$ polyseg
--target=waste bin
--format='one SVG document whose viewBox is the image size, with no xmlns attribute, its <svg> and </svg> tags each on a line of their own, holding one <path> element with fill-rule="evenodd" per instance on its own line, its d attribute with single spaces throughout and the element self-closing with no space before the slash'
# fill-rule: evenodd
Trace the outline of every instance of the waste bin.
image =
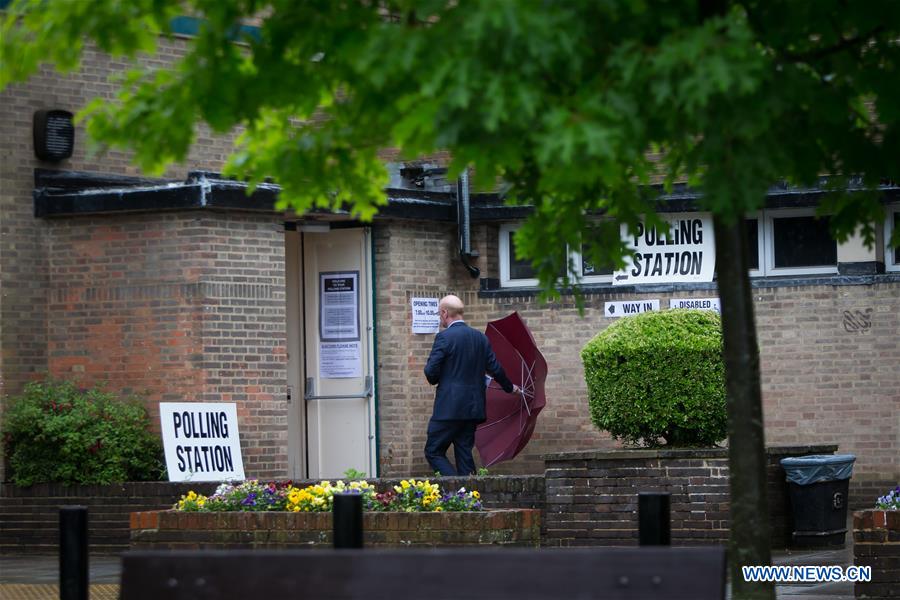
<svg viewBox="0 0 900 600">
<path fill-rule="evenodd" d="M 794 520 L 793 543 L 797 546 L 813 547 L 830 546 L 843 546 L 847 529 L 848 488 L 855 456 L 848 455 L 816 455 L 783 458 L 780 462 L 785 471 Z"/>
</svg>

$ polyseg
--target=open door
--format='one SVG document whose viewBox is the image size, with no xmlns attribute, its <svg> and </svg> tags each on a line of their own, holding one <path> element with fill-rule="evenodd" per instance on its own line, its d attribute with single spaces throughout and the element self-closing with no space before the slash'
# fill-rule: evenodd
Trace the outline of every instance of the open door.
<svg viewBox="0 0 900 600">
<path fill-rule="evenodd" d="M 341 478 L 349 468 L 376 477 L 376 458 L 372 295 L 370 231 L 362 227 L 317 233 L 302 232 L 302 252 L 305 378 L 304 392 L 308 478 Z"/>
</svg>

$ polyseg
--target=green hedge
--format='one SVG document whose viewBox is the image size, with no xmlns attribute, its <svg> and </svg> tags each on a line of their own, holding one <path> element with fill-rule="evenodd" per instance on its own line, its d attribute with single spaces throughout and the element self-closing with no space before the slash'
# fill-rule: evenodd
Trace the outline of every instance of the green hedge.
<svg viewBox="0 0 900 600">
<path fill-rule="evenodd" d="M 99 388 L 81 390 L 72 383 L 51 381 L 44 383 L 27 384 L 22 395 L 8 399 L 3 424 L 3 438 L 5 453 L 10 469 L 10 479 L 17 485 L 25 486 L 45 482 L 96 484 L 165 479 L 165 471 L 161 444 L 158 437 L 149 431 L 149 418 L 142 404 L 133 398 L 123 400 Z"/>
<path fill-rule="evenodd" d="M 715 311 L 669 310 L 645 313 L 620 319 L 589 341 L 582 351 L 592 421 L 598 428 L 627 443 L 655 446 L 662 440 L 672 446 L 710 446 L 726 437 L 727 417 L 720 317 Z"/>
</svg>

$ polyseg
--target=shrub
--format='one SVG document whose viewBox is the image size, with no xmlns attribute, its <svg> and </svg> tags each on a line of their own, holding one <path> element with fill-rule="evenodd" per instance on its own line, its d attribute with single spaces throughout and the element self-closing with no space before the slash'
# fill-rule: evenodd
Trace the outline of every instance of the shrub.
<svg viewBox="0 0 900 600">
<path fill-rule="evenodd" d="M 161 441 L 149 431 L 149 420 L 146 410 L 136 398 L 122 400 L 98 387 L 83 390 L 68 382 L 29 383 L 21 396 L 9 398 L 3 426 L 5 454 L 9 462 L 12 482 L 24 486 L 44 482 L 99 484 L 129 481 L 158 480 L 165 475 Z"/>
<path fill-rule="evenodd" d="M 620 319 L 589 341 L 582 351 L 592 421 L 599 429 L 607 431 L 615 438 L 633 444 L 658 445 L 660 439 L 673 446 L 710 446 L 726 437 L 727 419 L 720 317 L 713 311 L 669 310 L 661 312 L 650 312 Z"/>
</svg>

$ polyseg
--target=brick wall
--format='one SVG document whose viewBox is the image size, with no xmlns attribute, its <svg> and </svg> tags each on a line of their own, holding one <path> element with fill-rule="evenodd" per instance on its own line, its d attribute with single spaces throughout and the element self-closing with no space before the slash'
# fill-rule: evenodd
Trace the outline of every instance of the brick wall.
<svg viewBox="0 0 900 600">
<path fill-rule="evenodd" d="M 705 450 L 624 450 L 563 453 L 547 456 L 544 545 L 556 546 L 638 545 L 638 494 L 642 492 L 670 492 L 671 537 L 672 545 L 727 544 L 730 525 L 730 497 L 727 449 Z M 789 546 L 793 526 L 784 473 L 778 461 L 785 456 L 832 453 L 835 446 L 767 448 L 767 485 L 769 492 L 769 523 L 772 547 L 783 548 Z"/>
<path fill-rule="evenodd" d="M 518 311 L 527 323 L 548 362 L 548 398 L 529 446 L 515 460 L 490 468 L 497 473 L 541 473 L 543 453 L 619 447 L 607 434 L 596 431 L 590 421 L 580 351 L 588 340 L 614 321 L 602 313 L 606 301 L 656 299 L 666 308 L 671 297 L 716 297 L 715 286 L 684 291 L 662 285 L 654 292 L 623 292 L 607 290 L 585 294 L 583 316 L 570 296 L 542 305 L 531 290 L 504 290 L 500 293 L 478 293 L 478 281 L 468 278 L 455 253 L 455 226 L 395 222 L 380 225 L 380 240 L 376 246 L 379 355 L 382 409 L 398 424 L 394 427 L 382 420 L 382 475 L 429 473 L 422 451 L 433 394 L 422 374 L 433 336 L 410 334 L 409 297 L 456 293 L 466 304 L 466 322 L 482 330 L 488 321 Z M 838 444 L 840 452 L 857 454 L 850 496 L 851 506 L 869 506 L 900 478 L 900 282 L 871 283 L 860 285 L 775 285 L 753 289 L 759 337 L 767 445 Z M 482 269 L 482 277 L 498 277 L 497 226 L 482 224 L 473 228 L 473 245 L 482 255 L 474 263 Z M 845 330 L 843 312 L 872 309 L 872 328 L 862 331 Z"/>
<path fill-rule="evenodd" d="M 9 485 L 0 486 L 0 553 L 52 553 L 58 551 L 58 508 L 65 505 L 83 505 L 89 508 L 89 540 L 92 553 L 115 553 L 127 549 L 129 544 L 129 513 L 170 508 L 179 498 L 190 490 L 206 495 L 213 494 L 217 483 L 125 483 L 116 486 L 41 484 L 25 488 Z M 444 491 L 454 491 L 462 487 L 480 492 L 486 509 L 528 508 L 543 512 L 545 489 L 543 476 L 509 476 L 504 477 L 458 478 L 443 478 L 436 480 Z M 385 490 L 399 483 L 399 479 L 368 479 L 379 490 Z M 309 480 L 294 482 L 301 488 L 318 482 Z"/>
<path fill-rule="evenodd" d="M 116 553 L 127 549 L 129 537 L 129 517 L 132 512 L 171 508 L 174 503 L 191 489 L 206 494 L 212 493 L 217 484 L 177 483 L 127 483 L 116 485 L 67 486 L 59 484 L 40 484 L 26 488 L 7 485 L 0 488 L 0 554 L 20 554 L 59 553 L 59 507 L 78 505 L 88 507 L 88 531 L 90 551 L 94 553 Z"/>
<path fill-rule="evenodd" d="M 49 223 L 48 372 L 53 376 L 90 383 L 105 382 L 111 390 L 137 394 L 144 398 L 157 431 L 159 401 L 236 402 L 239 419 L 244 467 L 248 477 L 283 477 L 287 466 L 286 341 L 284 239 L 282 220 L 276 216 L 194 212 L 182 213 L 69 219 Z"/>
<path fill-rule="evenodd" d="M 0 93 L 0 267 L 0 397 L 19 392 L 26 382 L 41 377 L 48 369 L 48 346 L 50 336 L 55 333 L 49 326 L 47 308 L 50 286 L 48 257 L 51 223 L 34 218 L 32 196 L 35 167 L 93 171 L 125 175 L 138 175 L 137 169 L 129 164 L 130 153 L 111 151 L 89 155 L 83 125 L 76 126 L 74 155 L 61 163 L 46 163 L 35 158 L 32 143 L 32 114 L 39 109 L 62 109 L 76 112 L 97 96 L 111 97 L 115 86 L 108 81 L 108 75 L 131 68 L 127 61 L 113 59 L 89 48 L 84 54 L 80 72 L 62 76 L 46 67 L 25 83 L 10 85 Z M 196 141 L 185 164 L 168 169 L 164 176 L 183 180 L 189 170 L 200 168 L 212 170 L 220 170 L 235 134 L 224 136 L 212 135 L 205 126 L 197 128 Z M 141 61 L 157 68 L 164 68 L 184 52 L 185 39 L 159 39 L 160 51 L 156 57 L 141 57 Z M 0 459 L 0 482 L 4 479 L 4 461 Z M 4 407 L 0 401 L 0 419 Z"/>
<path fill-rule="evenodd" d="M 268 513 L 264 512 L 190 513 L 171 511 L 131 513 L 131 548 L 137 550 L 256 549 L 280 549 L 331 548 L 333 543 L 333 522 L 331 513 Z M 487 545 L 508 546 L 540 546 L 540 512 L 528 509 L 511 509 L 480 512 L 453 513 L 364 512 L 363 517 L 364 545 L 368 547 L 434 547 Z"/>
<path fill-rule="evenodd" d="M 898 598 L 900 587 L 900 510 L 887 511 L 879 510 L 867 510 L 854 513 L 853 517 L 854 529 L 854 565 L 871 567 L 871 582 L 854 583 L 854 597 L 875 600 Z"/>
</svg>

